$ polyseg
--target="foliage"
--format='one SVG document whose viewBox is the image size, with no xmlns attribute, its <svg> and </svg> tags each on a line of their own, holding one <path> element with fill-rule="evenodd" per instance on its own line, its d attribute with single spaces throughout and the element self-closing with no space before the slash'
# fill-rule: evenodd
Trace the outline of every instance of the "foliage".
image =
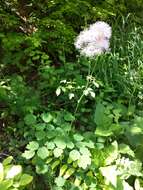
<svg viewBox="0 0 143 190">
<path fill-rule="evenodd" d="M 0 54 L 1 58 L 0 71 L 0 149 L 1 153 L 0 174 L 0 189 L 17 190 L 25 189 L 36 190 L 64 190 L 68 189 L 75 190 L 96 190 L 143 190 L 143 173 L 142 169 L 143 157 L 142 149 L 143 129 L 143 111 L 142 107 L 143 91 L 142 85 L 143 81 L 143 58 L 142 23 L 143 17 L 142 11 L 143 9 L 142 0 L 133 0 L 129 1 L 119 0 L 107 0 L 103 1 L 99 0 L 94 1 L 90 0 L 61 0 L 46 1 L 20 0 L 1 0 L 0 5 L 0 22 L 1 26 L 0 31 Z M 111 51 L 93 59 L 81 57 L 74 47 L 74 41 L 79 32 L 97 20 L 103 20 L 108 22 L 112 27 Z M 4 155 L 13 155 L 15 160 L 12 162 L 12 156 L 2 160 Z M 20 165 L 16 165 L 12 163 L 20 163 Z M 24 174 L 22 170 L 23 165 Z"/>
<path fill-rule="evenodd" d="M 3 190 L 20 190 L 25 189 L 25 185 L 26 187 L 32 181 L 33 177 L 30 175 L 22 172 L 22 168 L 21 165 L 15 165 L 11 163 L 13 158 L 11 157 L 13 156 L 9 156 L 1 163 L 0 164 L 0 189 Z"/>
</svg>

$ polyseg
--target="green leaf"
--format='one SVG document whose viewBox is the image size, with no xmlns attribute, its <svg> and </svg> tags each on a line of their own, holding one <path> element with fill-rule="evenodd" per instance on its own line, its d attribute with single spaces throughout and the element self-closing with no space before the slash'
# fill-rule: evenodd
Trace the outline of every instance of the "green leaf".
<svg viewBox="0 0 143 190">
<path fill-rule="evenodd" d="M 33 151 L 29 150 L 26 150 L 22 155 L 23 157 L 27 159 L 31 159 L 35 154 L 35 151 L 31 150 Z"/>
<path fill-rule="evenodd" d="M 91 162 L 91 158 L 87 155 L 81 155 L 79 159 L 78 160 L 78 166 L 84 169 L 86 169 L 89 164 L 90 166 Z"/>
<path fill-rule="evenodd" d="M 49 139 L 51 139 L 59 134 L 57 132 L 56 130 L 51 130 L 53 131 L 48 131 L 48 134 L 47 132 L 46 137 Z"/>
<path fill-rule="evenodd" d="M 5 180 L 0 183 L 0 190 L 8 190 L 10 186 L 11 187 L 13 184 L 13 180 L 11 179 L 7 180 Z"/>
<path fill-rule="evenodd" d="M 53 150 L 55 147 L 55 143 L 53 142 L 48 142 L 48 140 L 45 144 L 45 147 L 46 145 L 48 149 Z"/>
<path fill-rule="evenodd" d="M 64 179 L 68 179 L 75 171 L 75 169 L 73 168 L 69 168 L 66 172 L 64 176 L 63 175 Z"/>
<path fill-rule="evenodd" d="M 41 140 L 45 138 L 46 134 L 44 131 L 39 131 L 35 133 L 35 135 L 37 139 L 37 140 Z"/>
<path fill-rule="evenodd" d="M 64 116 L 65 121 L 74 121 L 75 119 L 75 117 L 70 113 L 66 113 Z"/>
<path fill-rule="evenodd" d="M 119 147 L 119 152 L 123 154 L 127 154 L 133 157 L 136 155 L 134 153 L 129 146 L 125 144 L 120 144 Z"/>
<path fill-rule="evenodd" d="M 39 146 L 38 142 L 34 141 L 33 141 L 29 142 L 29 143 L 26 147 L 27 149 L 32 150 L 33 150 L 33 151 L 38 149 L 39 147 Z"/>
<path fill-rule="evenodd" d="M 94 121 L 96 124 L 97 125 L 103 125 L 104 121 L 103 122 L 104 117 L 105 107 L 104 108 L 103 104 L 99 103 L 96 105 L 95 115 L 94 116 Z"/>
<path fill-rule="evenodd" d="M 68 167 L 69 166 L 65 164 L 61 167 L 60 168 L 59 176 L 62 176 L 64 174 Z"/>
<path fill-rule="evenodd" d="M 25 186 L 30 183 L 31 183 L 31 182 L 33 179 L 33 177 L 27 174 L 23 174 L 20 179 L 20 183 L 19 181 L 20 185 L 21 186 Z"/>
<path fill-rule="evenodd" d="M 71 124 L 69 123 L 64 123 L 61 127 L 64 131 L 68 132 L 71 131 Z"/>
<path fill-rule="evenodd" d="M 28 125 L 32 125 L 36 123 L 36 116 L 35 116 L 32 114 L 27 114 L 24 119 L 24 120 L 27 126 Z"/>
<path fill-rule="evenodd" d="M 74 161 L 78 160 L 80 157 L 80 153 L 76 150 L 72 150 L 69 155 L 69 158 Z"/>
<path fill-rule="evenodd" d="M 54 142 L 58 148 L 63 149 L 67 148 L 66 147 L 66 141 L 65 143 L 64 138 L 62 138 L 58 137 L 54 139 Z"/>
<path fill-rule="evenodd" d="M 9 179 L 14 178 L 14 177 L 22 172 L 22 167 L 19 165 L 13 165 L 8 171 L 6 175 L 6 179 Z"/>
<path fill-rule="evenodd" d="M 64 178 L 59 176 L 60 177 L 55 178 L 55 182 L 58 187 L 63 187 L 65 183 L 65 179 Z"/>
<path fill-rule="evenodd" d="M 53 171 L 60 163 L 60 160 L 57 160 L 53 163 L 52 163 L 51 167 Z"/>
<path fill-rule="evenodd" d="M 80 147 L 80 152 L 81 154 L 91 156 L 91 154 L 89 150 L 87 149 L 89 148 L 84 147 Z"/>
<path fill-rule="evenodd" d="M 66 140 L 66 144 L 67 148 L 72 149 L 73 149 L 75 145 L 73 144 L 74 143 L 69 140 Z"/>
<path fill-rule="evenodd" d="M 83 136 L 79 134 L 76 134 L 73 136 L 76 141 L 81 141 L 85 138 Z"/>
<path fill-rule="evenodd" d="M 55 157 L 57 158 L 61 156 L 63 152 L 63 149 L 57 148 L 55 148 L 53 152 Z"/>
<path fill-rule="evenodd" d="M 111 145 L 106 147 L 104 150 L 105 164 L 105 165 L 109 165 L 114 162 L 117 158 L 119 153 L 118 152 L 118 145 L 116 141 L 114 141 Z"/>
<path fill-rule="evenodd" d="M 44 122 L 48 123 L 52 121 L 53 118 L 51 114 L 49 113 L 43 113 L 41 116 Z"/>
<path fill-rule="evenodd" d="M 3 165 L 5 166 L 9 164 L 10 164 L 13 159 L 13 158 L 14 157 L 11 156 L 7 157 L 5 160 L 4 158 Z"/>
<path fill-rule="evenodd" d="M 42 159 L 44 159 L 48 157 L 49 156 L 49 152 L 47 148 L 43 146 L 44 147 L 40 147 L 37 152 L 37 155 Z"/>
<path fill-rule="evenodd" d="M 46 164 L 42 164 L 40 165 L 36 165 L 36 173 L 39 174 L 45 174 L 48 170 L 48 166 Z"/>
<path fill-rule="evenodd" d="M 0 182 L 3 180 L 4 176 L 4 169 L 2 163 L 0 163 Z"/>
<path fill-rule="evenodd" d="M 117 178 L 118 172 L 117 174 L 116 166 L 115 165 L 111 165 L 111 166 L 104 167 L 100 167 L 100 170 L 103 176 L 115 187 L 117 186 Z"/>
<path fill-rule="evenodd" d="M 94 116 L 94 122 L 95 122 L 97 126 L 96 129 L 95 134 L 99 136 L 110 136 L 114 133 L 113 132 L 120 129 L 118 125 L 113 124 L 113 116 L 110 112 L 109 105 L 108 107 L 104 107 L 104 105 L 100 103 L 98 103 L 96 107 L 95 113 Z"/>
</svg>

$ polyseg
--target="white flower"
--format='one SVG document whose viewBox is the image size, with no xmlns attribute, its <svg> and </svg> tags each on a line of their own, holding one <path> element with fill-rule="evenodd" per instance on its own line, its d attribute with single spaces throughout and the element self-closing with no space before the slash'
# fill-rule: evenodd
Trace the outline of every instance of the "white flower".
<svg viewBox="0 0 143 190">
<path fill-rule="evenodd" d="M 75 45 L 76 48 L 79 49 L 81 54 L 86 56 L 88 57 L 92 57 L 96 55 L 100 54 L 106 51 L 109 51 L 109 47 L 110 45 L 109 41 L 111 36 L 111 28 L 107 23 L 103 22 L 97 22 L 94 24 L 90 25 L 90 27 L 89 28 L 84 30 L 85 31 L 80 32 L 79 36 L 76 38 Z"/>
</svg>

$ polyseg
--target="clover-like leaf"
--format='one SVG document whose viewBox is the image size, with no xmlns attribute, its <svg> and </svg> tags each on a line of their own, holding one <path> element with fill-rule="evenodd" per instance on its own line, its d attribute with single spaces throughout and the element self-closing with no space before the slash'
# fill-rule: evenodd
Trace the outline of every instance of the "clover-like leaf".
<svg viewBox="0 0 143 190">
<path fill-rule="evenodd" d="M 28 125 L 32 125 L 36 123 L 36 116 L 32 114 L 27 114 L 24 119 L 24 120 L 27 126 Z"/>
<path fill-rule="evenodd" d="M 55 178 L 55 182 L 58 187 L 63 187 L 65 183 L 65 179 L 63 177 L 59 176 L 60 177 Z"/>
<path fill-rule="evenodd" d="M 76 141 L 81 141 L 85 138 L 83 136 L 79 134 L 76 134 L 73 136 Z"/>
<path fill-rule="evenodd" d="M 70 113 L 66 113 L 64 116 L 65 121 L 74 121 L 75 119 L 75 117 Z"/>
<path fill-rule="evenodd" d="M 35 135 L 37 139 L 37 140 L 41 140 L 45 138 L 46 134 L 44 131 L 39 131 L 35 133 Z"/>
<path fill-rule="evenodd" d="M 52 121 L 53 118 L 51 114 L 49 113 L 43 113 L 41 116 L 44 122 L 48 123 Z"/>
<path fill-rule="evenodd" d="M 37 152 L 37 155 L 42 159 L 44 159 L 48 157 L 49 156 L 49 152 L 47 148 L 43 146 L 44 147 L 40 147 Z"/>
<path fill-rule="evenodd" d="M 48 142 L 48 141 L 44 144 L 46 145 L 48 149 L 53 150 L 55 147 L 55 143 L 53 142 Z"/>
<path fill-rule="evenodd" d="M 66 147 L 66 143 L 63 138 L 58 137 L 54 139 L 54 142 L 58 148 L 63 149 L 67 148 Z"/>
<path fill-rule="evenodd" d="M 46 164 L 42 164 L 40 165 L 36 165 L 36 170 L 37 174 L 45 174 L 48 170 L 48 166 Z"/>
<path fill-rule="evenodd" d="M 35 154 L 35 151 L 31 150 L 26 150 L 22 155 L 23 157 L 27 159 L 31 159 Z"/>
<path fill-rule="evenodd" d="M 26 147 L 27 149 L 32 150 L 33 150 L 33 151 L 38 149 L 39 147 L 39 146 L 38 142 L 34 141 L 33 141 L 29 142 L 29 143 Z"/>
<path fill-rule="evenodd" d="M 90 166 L 91 162 L 91 158 L 87 155 L 81 155 L 79 159 L 78 160 L 78 166 L 84 169 L 86 169 L 89 164 Z"/>
<path fill-rule="evenodd" d="M 53 152 L 55 157 L 57 158 L 61 156 L 63 152 L 63 149 L 59 148 L 55 148 Z"/>
<path fill-rule="evenodd" d="M 88 155 L 91 156 L 91 154 L 89 150 L 87 149 L 89 148 L 84 147 L 80 147 L 80 153 L 84 155 Z"/>
<path fill-rule="evenodd" d="M 74 161 L 78 160 L 80 157 L 80 153 L 76 150 L 72 150 L 69 155 L 69 158 L 73 160 Z"/>
</svg>

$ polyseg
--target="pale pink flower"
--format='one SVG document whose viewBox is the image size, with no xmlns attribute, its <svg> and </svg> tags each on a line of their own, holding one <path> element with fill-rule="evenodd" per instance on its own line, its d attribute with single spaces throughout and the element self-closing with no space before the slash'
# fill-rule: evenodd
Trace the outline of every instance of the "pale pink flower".
<svg viewBox="0 0 143 190">
<path fill-rule="evenodd" d="M 89 28 L 84 30 L 85 31 L 80 32 L 79 36 L 76 38 L 75 45 L 76 48 L 79 49 L 81 54 L 86 56 L 89 57 L 93 57 L 93 56 L 101 54 L 106 51 L 109 51 L 110 42 L 109 42 L 111 35 L 111 28 L 107 23 L 99 21 L 91 25 L 90 26 Z"/>
</svg>

